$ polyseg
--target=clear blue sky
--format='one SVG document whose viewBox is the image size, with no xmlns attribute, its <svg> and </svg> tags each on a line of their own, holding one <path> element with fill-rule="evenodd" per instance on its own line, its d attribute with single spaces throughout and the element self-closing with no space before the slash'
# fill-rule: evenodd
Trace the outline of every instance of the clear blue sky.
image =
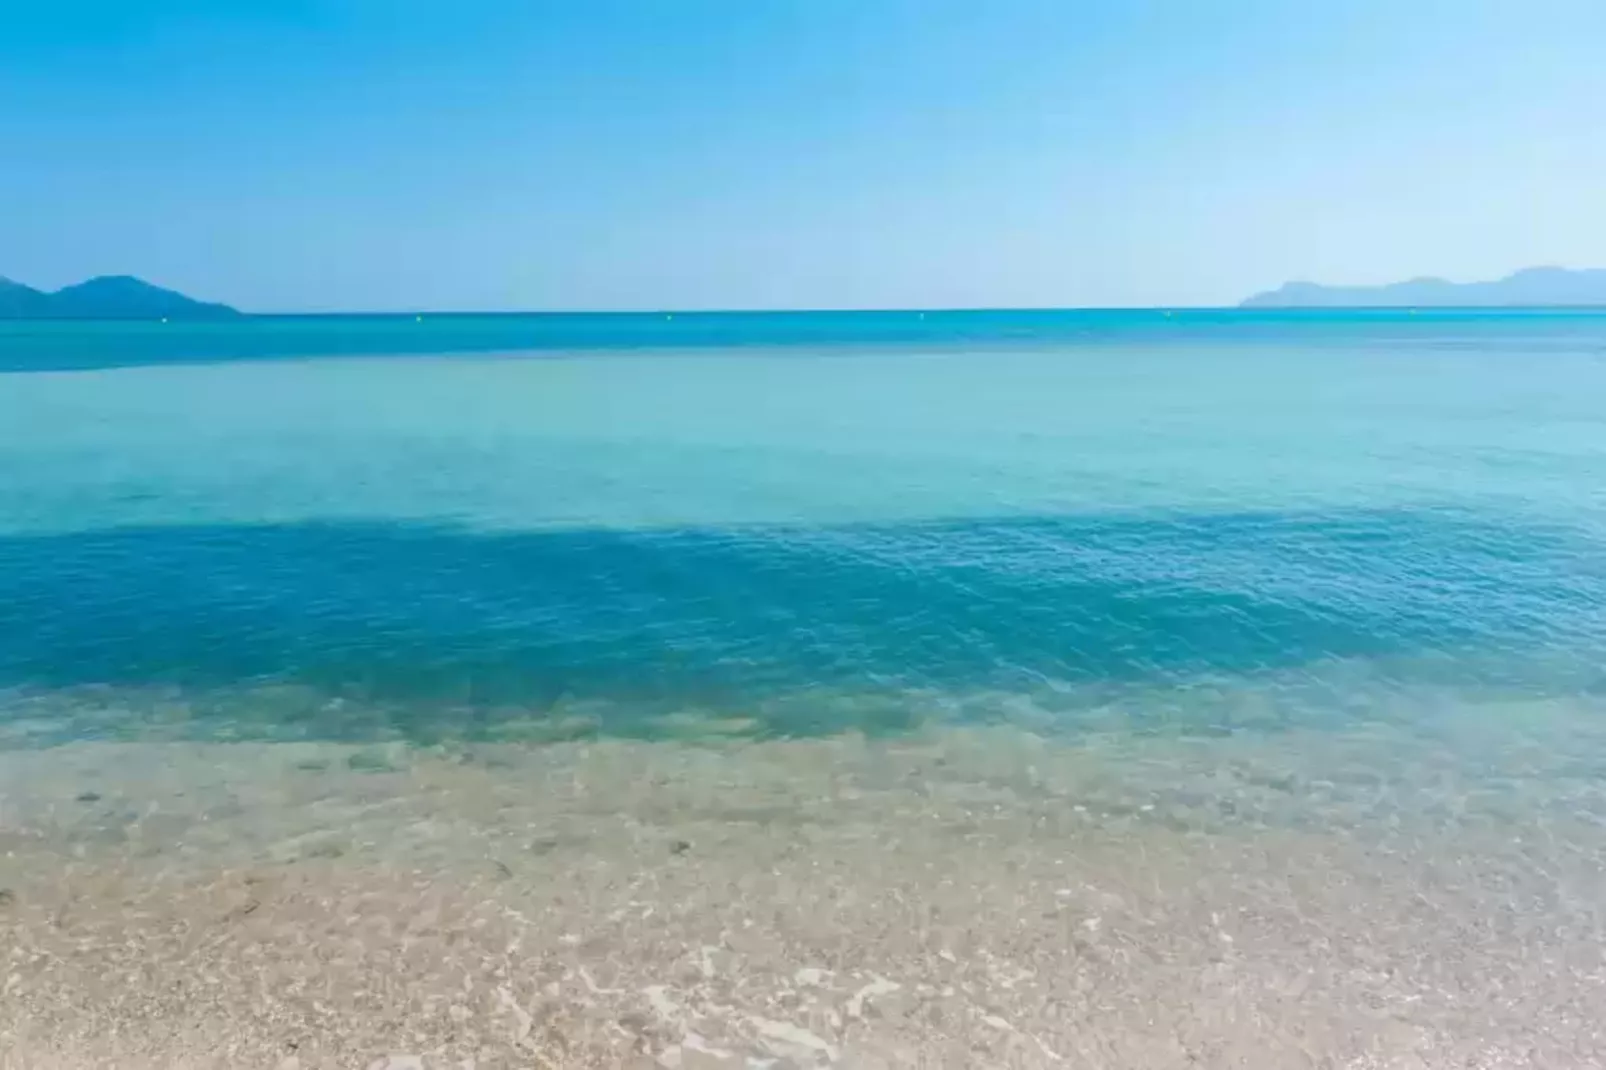
<svg viewBox="0 0 1606 1070">
<path fill-rule="evenodd" d="M 49 287 L 98 273 L 128 273 L 253 310 L 1147 305 L 1227 303 L 1290 278 L 1367 283 L 1426 273 L 1478 279 L 1536 263 L 1606 267 L 1606 3 L 1601 0 L 1042 0 L 99 0 L 15 1 L 0 24 L 0 274 Z"/>
</svg>

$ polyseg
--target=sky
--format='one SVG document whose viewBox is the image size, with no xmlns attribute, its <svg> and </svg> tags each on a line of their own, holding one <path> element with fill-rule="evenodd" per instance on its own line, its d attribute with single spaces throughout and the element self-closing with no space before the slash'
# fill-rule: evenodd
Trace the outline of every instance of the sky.
<svg viewBox="0 0 1606 1070">
<path fill-rule="evenodd" d="M 1359 285 L 1429 274 L 1471 281 L 1531 265 L 1606 266 L 1606 7 L 1600 0 L 463 0 L 0 0 L 0 275 L 50 289 L 96 274 L 129 274 L 254 311 L 753 308 L 1095 307 L 1228 304 L 1292 278 Z"/>
</svg>

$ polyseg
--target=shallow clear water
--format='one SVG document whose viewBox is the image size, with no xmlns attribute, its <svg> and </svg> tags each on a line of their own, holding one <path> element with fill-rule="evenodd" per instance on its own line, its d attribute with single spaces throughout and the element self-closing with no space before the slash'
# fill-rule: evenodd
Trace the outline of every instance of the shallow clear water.
<svg viewBox="0 0 1606 1070">
<path fill-rule="evenodd" d="M 1222 731 L 1237 722 L 1232 695 L 1275 700 L 1271 724 L 1358 716 L 1381 695 L 1417 688 L 1522 697 L 1601 697 L 1606 615 L 1606 314 L 1361 313 L 896 314 L 308 321 L 178 326 L 164 343 L 158 325 L 16 326 L 0 337 L 0 368 L 140 361 L 140 365 L 0 376 L 0 684 L 28 717 L 11 734 L 32 740 L 141 732 L 150 702 L 191 704 L 182 732 L 341 738 L 654 731 L 658 723 L 742 719 L 758 734 L 793 734 L 1016 716 L 1067 730 L 1119 699 L 1135 725 Z M 199 339 L 259 357 L 382 347 L 410 331 L 433 356 L 193 362 Z M 525 356 L 456 352 L 520 333 L 595 348 Z M 76 696 L 89 687 L 123 692 L 122 706 Z"/>
<path fill-rule="evenodd" d="M 1606 313 L 1204 311 L 295 319 L 213 324 L 0 324 L 0 1068 L 46 1066 L 1085 1067 L 1577 1067 L 1606 1065 L 1606 509 Z"/>
</svg>

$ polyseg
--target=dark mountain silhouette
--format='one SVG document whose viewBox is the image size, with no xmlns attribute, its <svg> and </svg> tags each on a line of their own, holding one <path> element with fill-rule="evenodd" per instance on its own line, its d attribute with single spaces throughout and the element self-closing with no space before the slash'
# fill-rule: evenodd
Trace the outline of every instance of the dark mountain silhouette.
<svg viewBox="0 0 1606 1070">
<path fill-rule="evenodd" d="M 52 292 L 43 292 L 9 280 L 0 279 L 0 319 L 202 319 L 235 317 L 242 314 L 227 305 L 197 301 L 177 292 L 159 287 L 130 276 L 101 276 Z"/>
<path fill-rule="evenodd" d="M 1521 270 L 1500 280 L 1460 284 L 1429 276 L 1381 286 L 1333 287 L 1307 282 L 1290 282 L 1275 290 L 1255 295 L 1242 302 L 1241 308 L 1299 307 L 1407 307 L 1606 306 L 1606 269 L 1572 270 L 1556 267 L 1537 267 Z"/>
</svg>

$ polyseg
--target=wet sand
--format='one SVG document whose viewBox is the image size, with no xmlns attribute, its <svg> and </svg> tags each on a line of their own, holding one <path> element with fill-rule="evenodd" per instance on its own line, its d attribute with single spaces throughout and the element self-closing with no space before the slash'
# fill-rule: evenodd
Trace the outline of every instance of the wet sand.
<svg viewBox="0 0 1606 1070">
<path fill-rule="evenodd" d="M 935 729 L 903 739 L 505 744 L 427 748 L 278 743 L 87 743 L 0 755 L 0 1067 L 645 1067 L 1097 1067 L 1562 1068 L 1606 1065 L 1606 760 L 1590 722 L 1567 718 L 1567 746 L 1541 733 L 1560 719 L 1506 712 L 1461 723 L 1457 739 L 1379 727 L 1205 739 L 1091 735 L 1071 742 L 1012 728 Z"/>
</svg>

